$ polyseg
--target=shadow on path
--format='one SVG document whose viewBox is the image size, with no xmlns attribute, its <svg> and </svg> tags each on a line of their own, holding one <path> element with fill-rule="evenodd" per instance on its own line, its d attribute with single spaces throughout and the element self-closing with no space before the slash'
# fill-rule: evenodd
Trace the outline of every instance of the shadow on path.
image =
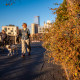
<svg viewBox="0 0 80 80">
<path fill-rule="evenodd" d="M 18 51 L 19 53 L 18 57 L 17 55 L 11 56 L 13 57 L 8 57 L 7 54 L 9 52 L 6 52 L 2 55 L 0 57 L 0 80 L 60 80 L 63 78 L 56 78 L 55 79 L 56 75 L 62 74 L 58 69 L 59 74 L 56 73 L 57 68 L 56 70 L 54 67 L 54 66 L 59 68 L 60 70 L 61 68 L 61 67 L 56 65 L 52 66 L 54 65 L 51 66 L 51 64 L 46 63 L 42 70 L 41 70 L 44 60 L 44 54 L 42 54 L 46 51 L 45 50 L 43 47 L 39 46 L 32 45 L 31 57 L 30 55 L 29 57 L 26 53 L 26 56 L 23 58 L 21 58 L 21 48 L 20 46 Z M 55 71 L 55 75 L 54 73 Z M 65 78 L 64 80 L 66 80 Z"/>
</svg>

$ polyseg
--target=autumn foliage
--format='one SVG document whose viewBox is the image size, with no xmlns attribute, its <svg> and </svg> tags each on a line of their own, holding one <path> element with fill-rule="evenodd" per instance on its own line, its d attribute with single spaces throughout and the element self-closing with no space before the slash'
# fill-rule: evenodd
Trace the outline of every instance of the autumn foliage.
<svg viewBox="0 0 80 80">
<path fill-rule="evenodd" d="M 70 80 L 80 80 L 80 17 L 79 19 L 78 15 L 80 11 L 80 7 L 78 3 L 74 0 L 73 5 L 71 3 L 71 5 L 66 1 L 68 0 L 64 0 L 62 4 L 61 4 L 59 8 L 56 9 L 56 12 L 53 12 L 57 14 L 57 17 L 54 23 L 53 24 L 52 28 L 48 30 L 48 33 L 45 33 L 43 39 L 43 47 L 45 47 L 47 52 L 46 54 L 48 55 L 50 59 L 49 60 L 54 63 L 59 64 L 61 64 L 65 71 L 67 79 Z"/>
</svg>

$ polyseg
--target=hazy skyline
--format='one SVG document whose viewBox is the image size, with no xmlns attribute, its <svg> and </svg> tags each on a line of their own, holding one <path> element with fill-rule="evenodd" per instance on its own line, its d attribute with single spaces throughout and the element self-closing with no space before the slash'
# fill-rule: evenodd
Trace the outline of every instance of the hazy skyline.
<svg viewBox="0 0 80 80">
<path fill-rule="evenodd" d="M 48 21 L 46 20 L 50 20 L 53 21 L 51 20 L 55 21 L 55 19 L 56 15 L 53 15 L 51 10 L 48 9 L 53 8 L 59 7 L 55 5 L 52 4 L 55 3 L 61 3 L 64 1 L 62 0 L 16 0 L 16 3 L 10 6 L 3 5 L 9 0 L 0 0 L 0 30 L 1 32 L 1 27 L 7 25 L 11 24 L 20 27 L 18 28 L 22 28 L 22 23 L 24 22 L 28 24 L 29 27 L 31 24 L 32 23 L 34 23 L 34 16 L 40 16 L 40 25 L 42 26 L 45 20 L 46 23 Z"/>
</svg>

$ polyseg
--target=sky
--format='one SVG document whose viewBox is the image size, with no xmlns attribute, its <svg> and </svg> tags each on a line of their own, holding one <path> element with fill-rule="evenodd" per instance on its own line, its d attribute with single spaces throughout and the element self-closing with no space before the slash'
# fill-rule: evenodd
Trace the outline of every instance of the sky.
<svg viewBox="0 0 80 80">
<path fill-rule="evenodd" d="M 36 16 L 40 16 L 40 25 L 43 26 L 44 20 L 46 23 L 48 19 L 49 20 L 52 21 L 50 22 L 55 21 L 56 15 L 54 15 L 50 9 L 51 8 L 56 8 L 60 6 L 58 5 L 54 5 L 54 3 L 59 3 L 59 4 L 63 2 L 63 0 L 17 0 L 14 2 L 16 3 L 10 6 L 6 6 L 5 4 L 10 0 L 0 0 L 0 32 L 2 28 L 2 26 L 5 26 L 10 24 L 20 27 L 18 28 L 22 28 L 22 23 L 27 23 L 29 29 L 32 27 L 30 27 L 33 22 L 34 24 L 34 17 Z"/>
</svg>

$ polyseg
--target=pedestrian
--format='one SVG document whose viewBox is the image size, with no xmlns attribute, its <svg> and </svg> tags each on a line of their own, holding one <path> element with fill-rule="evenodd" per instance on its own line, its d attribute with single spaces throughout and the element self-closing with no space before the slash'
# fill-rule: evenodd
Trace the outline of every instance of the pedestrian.
<svg viewBox="0 0 80 80">
<path fill-rule="evenodd" d="M 29 56 L 30 54 L 31 49 L 30 44 L 30 32 L 28 28 L 27 29 L 27 24 L 25 23 L 22 24 L 23 29 L 21 31 L 21 38 L 22 50 L 22 55 L 20 56 L 24 57 L 26 52 L 26 43 L 27 45 L 27 51 Z"/>
<path fill-rule="evenodd" d="M 3 46 L 6 45 L 7 41 L 6 43 L 7 37 L 7 35 L 5 31 L 3 29 L 1 33 L 0 32 L 1 40 Z"/>
</svg>

